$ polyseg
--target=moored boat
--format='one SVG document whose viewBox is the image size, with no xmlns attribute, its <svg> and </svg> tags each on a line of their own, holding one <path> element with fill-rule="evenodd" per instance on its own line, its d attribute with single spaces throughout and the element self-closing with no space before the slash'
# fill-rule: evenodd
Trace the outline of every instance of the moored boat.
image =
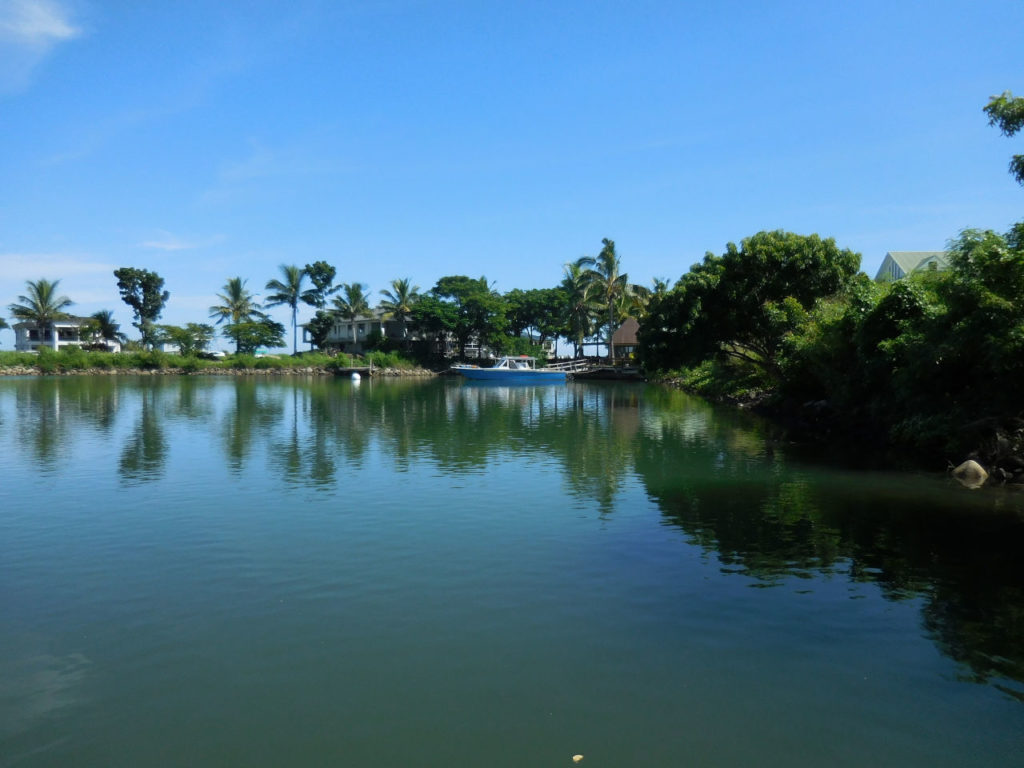
<svg viewBox="0 0 1024 768">
<path fill-rule="evenodd" d="M 551 383 L 566 382 L 566 372 L 562 370 L 553 370 L 536 367 L 536 358 L 525 356 L 506 356 L 497 360 L 493 367 L 483 368 L 473 365 L 461 364 L 451 367 L 455 372 L 470 380 L 533 383 Z"/>
</svg>

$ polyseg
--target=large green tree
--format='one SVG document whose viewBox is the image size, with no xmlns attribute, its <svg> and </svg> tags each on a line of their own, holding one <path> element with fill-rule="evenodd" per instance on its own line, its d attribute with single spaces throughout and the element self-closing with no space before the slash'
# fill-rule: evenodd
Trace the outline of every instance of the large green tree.
<svg viewBox="0 0 1024 768">
<path fill-rule="evenodd" d="M 743 240 L 739 247 L 730 242 L 723 256 L 707 254 L 703 262 L 691 269 L 667 295 L 652 299 L 649 314 L 640 333 L 640 357 L 645 367 L 663 369 L 693 365 L 715 355 L 753 366 L 777 381 L 779 374 L 779 354 L 786 335 L 797 328 L 817 301 L 842 289 L 858 271 L 861 256 L 847 249 L 839 249 L 834 240 L 779 231 L 763 231 Z"/>
<path fill-rule="evenodd" d="M 336 320 L 334 313 L 328 310 L 318 309 L 313 317 L 305 326 L 309 334 L 312 344 L 317 348 L 322 350 L 326 348 L 329 336 Z"/>
<path fill-rule="evenodd" d="M 235 341 L 237 354 L 243 351 L 242 333 L 248 330 L 245 326 L 256 320 L 261 320 L 265 317 L 260 310 L 260 306 L 255 297 L 245 286 L 247 281 L 240 277 L 227 279 L 221 293 L 216 295 L 220 303 L 209 307 L 210 317 L 215 318 L 218 325 L 226 322 L 225 333 Z M 232 329 L 238 332 L 233 333 Z"/>
<path fill-rule="evenodd" d="M 227 335 L 235 341 L 237 354 L 251 354 L 262 348 L 284 347 L 285 342 L 284 338 L 285 330 L 284 325 L 260 313 L 252 319 L 226 325 L 224 330 Z"/>
<path fill-rule="evenodd" d="M 327 306 L 328 297 L 334 294 L 340 288 L 334 285 L 336 274 L 336 268 L 324 261 L 318 261 L 305 265 L 304 270 L 313 285 L 313 287 L 304 292 L 301 297 L 303 302 L 317 309 L 324 310 Z"/>
<path fill-rule="evenodd" d="M 114 271 L 122 300 L 132 308 L 136 320 L 132 323 L 140 332 L 142 343 L 150 348 L 156 340 L 155 322 L 159 317 L 169 297 L 169 291 L 163 290 L 164 280 L 157 273 L 137 268 L 124 267 Z"/>
<path fill-rule="evenodd" d="M 465 357 L 467 343 L 475 337 L 481 345 L 500 346 L 500 338 L 507 332 L 506 305 L 502 296 L 493 290 L 484 276 L 478 279 L 458 275 L 441 277 L 431 292 L 439 301 L 449 303 L 454 311 L 454 326 L 453 331 L 459 346 L 459 355 Z"/>
<path fill-rule="evenodd" d="M 188 323 L 183 327 L 171 325 L 158 325 L 159 340 L 165 342 L 175 345 L 182 356 L 193 356 L 206 350 L 216 333 L 214 328 L 208 324 Z"/>
<path fill-rule="evenodd" d="M 413 326 L 419 330 L 421 334 L 431 337 L 436 344 L 447 339 L 450 335 L 454 335 L 458 319 L 456 306 L 451 301 L 443 301 L 430 291 L 420 297 L 413 307 L 410 316 Z"/>
<path fill-rule="evenodd" d="M 8 308 L 14 318 L 35 323 L 39 333 L 40 341 L 43 341 L 47 333 L 53 338 L 53 322 L 68 317 L 64 310 L 73 304 L 72 299 L 57 293 L 60 280 L 50 281 L 42 278 L 38 280 L 26 282 L 26 294 L 17 296 L 20 303 L 12 303 Z"/>
<path fill-rule="evenodd" d="M 568 301 L 566 292 L 562 288 L 526 289 L 513 289 L 504 295 L 508 325 L 508 332 L 515 338 L 527 333 L 532 338 L 536 337 L 539 345 L 559 334 L 563 328 Z"/>
<path fill-rule="evenodd" d="M 999 127 L 1004 136 L 1011 137 L 1024 128 L 1024 97 L 1015 97 L 1009 90 L 1000 95 L 991 97 L 989 103 L 983 108 L 989 119 L 989 125 Z M 1020 184 L 1024 185 L 1024 153 L 1012 156 L 1009 166 L 1009 171 Z"/>
<path fill-rule="evenodd" d="M 265 288 L 272 292 L 267 295 L 265 305 L 271 307 L 284 305 L 291 308 L 291 321 L 293 332 L 293 354 L 297 353 L 297 309 L 299 302 L 303 300 L 303 283 L 307 275 L 305 269 L 294 265 L 287 265 L 281 264 L 279 268 L 282 279 L 273 279 L 267 282 Z"/>
</svg>

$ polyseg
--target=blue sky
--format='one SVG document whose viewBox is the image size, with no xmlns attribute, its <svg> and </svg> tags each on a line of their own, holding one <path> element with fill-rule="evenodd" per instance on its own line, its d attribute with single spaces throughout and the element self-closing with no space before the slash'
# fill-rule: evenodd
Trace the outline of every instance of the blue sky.
<svg viewBox="0 0 1024 768">
<path fill-rule="evenodd" d="M 873 275 L 887 250 L 936 250 L 965 226 L 1004 230 L 1024 215 L 1024 191 L 1006 172 L 1023 139 L 1002 137 L 981 111 L 989 96 L 1008 89 L 1024 95 L 1024 2 L 1010 2 L 555 2 L 463 0 L 344 2 L 0 0 L 0 316 L 33 278 L 59 279 L 78 315 L 111 308 L 126 331 L 132 316 L 117 294 L 113 268 L 135 265 L 161 273 L 171 294 L 162 322 L 203 322 L 226 278 L 241 275 L 258 294 L 280 264 L 326 260 L 337 267 L 339 281 L 367 283 L 374 295 L 394 278 L 407 277 L 426 290 L 443 274 L 486 275 L 501 290 L 555 285 L 566 262 L 599 251 L 602 237 L 611 237 L 633 282 L 678 277 L 705 254 L 766 228 L 819 233 L 863 254 L 862 268 Z M 0 347 L 12 348 L 13 332 L 1 331 Z"/>
</svg>

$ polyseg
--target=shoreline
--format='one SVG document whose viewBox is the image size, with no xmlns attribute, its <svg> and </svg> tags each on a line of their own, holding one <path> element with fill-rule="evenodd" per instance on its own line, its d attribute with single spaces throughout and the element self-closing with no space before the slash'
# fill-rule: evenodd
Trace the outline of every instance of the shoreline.
<svg viewBox="0 0 1024 768">
<path fill-rule="evenodd" d="M 350 372 L 346 370 L 336 371 L 321 367 L 239 368 L 205 368 L 194 370 L 178 367 L 156 368 L 92 368 L 43 371 L 37 367 L 27 366 L 0 367 L 0 377 L 27 376 L 43 377 L 47 376 L 198 376 L 327 376 L 340 378 L 349 376 Z M 436 372 L 421 368 L 406 369 L 394 368 L 375 368 L 367 374 L 372 378 L 426 378 L 441 375 Z"/>
<path fill-rule="evenodd" d="M 986 474 L 980 485 L 1001 486 L 1024 492 L 1024 420 L 992 417 L 957 426 L 957 431 L 947 436 L 948 445 L 959 444 L 956 450 L 934 446 L 929 448 L 893 442 L 880 424 L 854 423 L 833 409 L 827 401 L 800 403 L 776 400 L 772 392 L 761 391 L 740 397 L 732 396 L 714 398 L 684 386 L 679 379 L 657 379 L 650 382 L 670 387 L 715 404 L 753 413 L 775 425 L 792 445 L 808 448 L 823 448 L 827 454 L 841 455 L 848 458 L 867 457 L 859 460 L 873 466 L 895 465 L 899 468 L 913 467 L 927 471 L 954 474 L 965 462 L 977 462 Z"/>
</svg>

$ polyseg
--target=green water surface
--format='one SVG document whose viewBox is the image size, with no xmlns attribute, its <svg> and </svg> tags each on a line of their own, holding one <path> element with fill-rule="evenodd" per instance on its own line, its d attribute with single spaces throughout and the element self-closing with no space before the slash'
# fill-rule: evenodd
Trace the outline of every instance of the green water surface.
<svg viewBox="0 0 1024 768">
<path fill-rule="evenodd" d="M 1021 495 L 999 490 L 966 491 L 942 476 L 844 470 L 799 460 L 766 424 L 671 391 L 642 385 L 493 386 L 453 380 L 348 382 L 326 378 L 78 377 L 0 379 L 0 766 L 471 766 L 532 768 L 572 765 L 573 754 L 584 754 L 584 766 L 1024 766 L 1024 515 Z"/>
</svg>

